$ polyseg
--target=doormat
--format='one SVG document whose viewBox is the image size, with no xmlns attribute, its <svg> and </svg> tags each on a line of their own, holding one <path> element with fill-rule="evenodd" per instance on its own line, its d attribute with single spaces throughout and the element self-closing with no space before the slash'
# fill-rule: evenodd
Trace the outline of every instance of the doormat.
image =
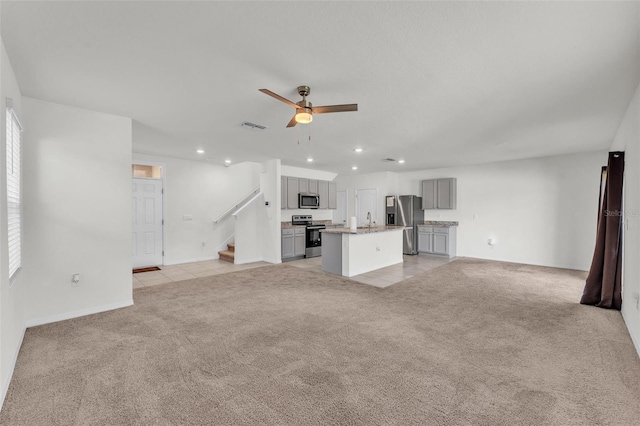
<svg viewBox="0 0 640 426">
<path fill-rule="evenodd" d="M 154 271 L 157 271 L 162 270 L 158 267 L 145 267 L 147 268 L 143 268 L 133 269 L 133 274 L 138 273 Z"/>
</svg>

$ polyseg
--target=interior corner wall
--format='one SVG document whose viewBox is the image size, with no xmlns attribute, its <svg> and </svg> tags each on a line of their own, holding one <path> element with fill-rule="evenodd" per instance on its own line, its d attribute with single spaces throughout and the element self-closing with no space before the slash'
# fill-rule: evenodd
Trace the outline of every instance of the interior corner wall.
<svg viewBox="0 0 640 426">
<path fill-rule="evenodd" d="M 25 330 L 25 311 L 27 302 L 25 289 L 24 270 L 18 272 L 11 283 L 8 272 L 7 204 L 6 192 L 7 184 L 5 166 L 0 174 L 0 316 L 0 384 L 1 388 L 0 407 L 4 400 L 14 368 Z M 12 98 L 14 107 L 20 119 L 24 121 L 22 109 L 22 96 L 3 43 L 0 37 L 1 50 L 0 55 L 0 100 L 2 113 L 0 117 L 0 163 L 6 166 L 6 98 Z"/>
<path fill-rule="evenodd" d="M 132 123 L 130 119 L 24 97 L 23 170 L 23 254 L 24 280 L 28 294 L 27 325 L 36 325 L 126 306 L 132 305 L 131 256 L 131 171 Z M 80 274 L 79 285 L 73 287 L 72 274 Z"/>
<path fill-rule="evenodd" d="M 281 175 L 295 177 L 331 181 L 335 179 L 337 175 L 336 173 L 303 168 L 281 165 Z M 314 220 L 333 220 L 333 212 L 336 210 L 314 209 L 283 209 L 281 213 L 281 220 L 284 221 L 290 222 L 293 215 L 312 215 Z"/>
<path fill-rule="evenodd" d="M 623 216 L 625 227 L 624 236 L 623 289 L 622 314 L 637 351 L 640 356 L 640 300 L 636 299 L 640 296 L 640 236 L 640 86 L 638 86 L 621 124 L 611 147 L 611 151 L 625 151 L 624 193 L 623 198 L 624 211 Z"/>
<path fill-rule="evenodd" d="M 164 196 L 164 249 L 165 253 L 164 264 L 168 265 L 214 259 L 218 258 L 218 251 L 225 250 L 226 244 L 234 239 L 234 219 L 231 215 L 216 224 L 212 222 L 249 194 L 260 185 L 260 176 L 261 164 L 252 162 L 245 162 L 226 167 L 200 161 L 195 161 L 137 153 L 133 153 L 133 162 L 163 165 L 165 191 Z"/>
</svg>

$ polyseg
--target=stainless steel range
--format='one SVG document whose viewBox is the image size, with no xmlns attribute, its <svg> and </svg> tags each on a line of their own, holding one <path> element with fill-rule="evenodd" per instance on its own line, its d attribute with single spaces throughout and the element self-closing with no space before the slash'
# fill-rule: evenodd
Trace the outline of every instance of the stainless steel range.
<svg viewBox="0 0 640 426">
<path fill-rule="evenodd" d="M 292 215 L 292 225 L 305 225 L 306 230 L 305 233 L 305 257 L 307 258 L 321 256 L 322 252 L 321 243 L 321 234 L 320 230 L 325 229 L 326 225 L 313 225 L 312 215 Z"/>
</svg>

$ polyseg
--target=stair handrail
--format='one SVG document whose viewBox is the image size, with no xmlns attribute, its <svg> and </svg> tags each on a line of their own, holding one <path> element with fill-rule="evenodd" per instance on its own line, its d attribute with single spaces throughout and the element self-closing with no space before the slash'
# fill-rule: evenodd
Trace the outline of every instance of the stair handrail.
<svg viewBox="0 0 640 426">
<path fill-rule="evenodd" d="M 238 203 L 235 204 L 215 220 L 213 222 L 214 224 L 218 223 L 233 213 L 233 212 L 242 207 L 253 199 L 256 194 L 260 191 L 260 185 L 254 189 L 247 195 L 241 199 Z"/>
<path fill-rule="evenodd" d="M 256 194 L 250 199 L 241 207 L 236 211 L 233 214 L 233 216 L 237 218 L 238 214 L 242 212 L 242 210 L 243 210 L 257 199 L 264 193 L 260 192 Z"/>
</svg>

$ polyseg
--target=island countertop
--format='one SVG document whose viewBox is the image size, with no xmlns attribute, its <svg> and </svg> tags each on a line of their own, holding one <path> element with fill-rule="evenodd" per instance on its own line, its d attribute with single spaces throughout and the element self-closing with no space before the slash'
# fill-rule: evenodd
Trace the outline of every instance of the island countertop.
<svg viewBox="0 0 640 426">
<path fill-rule="evenodd" d="M 372 226 L 371 228 L 367 227 L 360 227 L 353 231 L 349 228 L 323 229 L 319 231 L 323 233 L 342 234 L 353 234 L 351 235 L 367 234 L 394 231 L 408 229 L 412 229 L 412 227 L 387 225 L 385 226 Z"/>
<path fill-rule="evenodd" d="M 427 226 L 446 227 L 453 227 L 458 226 L 458 222 L 456 221 L 439 221 L 425 220 L 423 224 L 418 224 L 418 226 Z"/>
</svg>

